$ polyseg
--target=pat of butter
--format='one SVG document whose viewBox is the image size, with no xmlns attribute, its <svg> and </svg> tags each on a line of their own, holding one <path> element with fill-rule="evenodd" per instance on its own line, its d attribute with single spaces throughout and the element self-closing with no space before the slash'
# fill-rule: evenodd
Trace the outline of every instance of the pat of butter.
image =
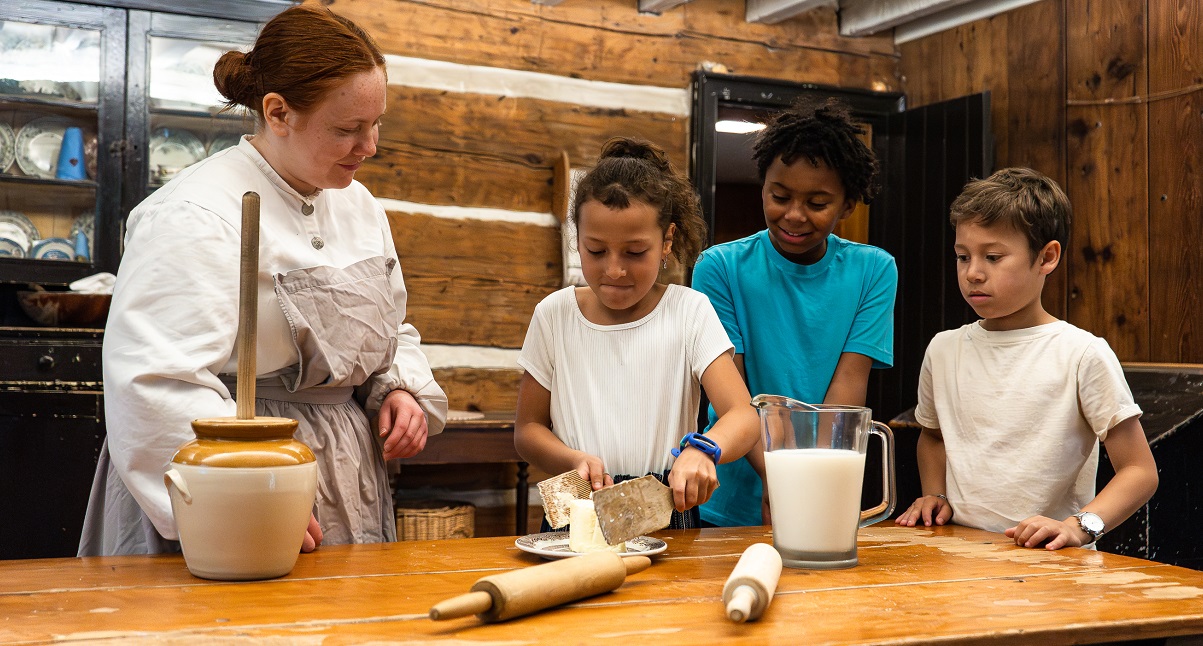
<svg viewBox="0 0 1203 646">
<path fill-rule="evenodd" d="M 626 552 L 625 544 L 613 545 L 608 545 L 605 540 L 600 528 L 596 511 L 592 500 L 586 500 L 574 499 L 570 504 L 569 549 L 574 552 L 583 553 L 610 550 L 616 552 Z"/>
</svg>

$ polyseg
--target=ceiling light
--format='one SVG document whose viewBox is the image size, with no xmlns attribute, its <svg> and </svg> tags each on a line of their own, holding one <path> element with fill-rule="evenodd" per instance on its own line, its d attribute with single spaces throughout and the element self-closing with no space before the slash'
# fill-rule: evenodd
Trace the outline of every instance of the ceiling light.
<svg viewBox="0 0 1203 646">
<path fill-rule="evenodd" d="M 715 123 L 715 130 L 719 132 L 735 134 L 745 134 L 761 130 L 767 127 L 763 124 L 744 121 L 732 120 L 721 120 Z"/>
</svg>

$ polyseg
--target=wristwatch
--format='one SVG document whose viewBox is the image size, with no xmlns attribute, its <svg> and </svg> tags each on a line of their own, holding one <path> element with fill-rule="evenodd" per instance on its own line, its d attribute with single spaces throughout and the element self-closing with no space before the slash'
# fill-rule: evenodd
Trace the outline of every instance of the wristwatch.
<svg viewBox="0 0 1203 646">
<path fill-rule="evenodd" d="M 1087 545 L 1095 543 L 1100 538 L 1104 535 L 1104 522 L 1098 515 L 1091 512 L 1079 512 L 1073 516 L 1078 522 L 1082 530 L 1088 534 L 1090 540 Z"/>
<path fill-rule="evenodd" d="M 717 466 L 719 462 L 722 450 L 713 440 L 700 433 L 692 432 L 685 435 L 682 439 L 679 447 L 671 450 L 671 454 L 677 458 L 687 446 L 691 446 L 701 451 L 710 457 Z"/>
</svg>

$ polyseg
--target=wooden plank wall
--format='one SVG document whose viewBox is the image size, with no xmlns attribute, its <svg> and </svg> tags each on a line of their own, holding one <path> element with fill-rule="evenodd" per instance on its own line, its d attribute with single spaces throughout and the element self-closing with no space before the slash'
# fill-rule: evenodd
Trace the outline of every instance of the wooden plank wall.
<svg viewBox="0 0 1203 646">
<path fill-rule="evenodd" d="M 836 14 L 823 8 L 777 25 L 746 24 L 743 4 L 726 0 L 696 0 L 658 16 L 637 13 L 637 0 L 567 0 L 558 6 L 541 6 L 526 0 L 322 0 L 332 10 L 357 22 L 374 36 L 392 63 L 417 59 L 450 64 L 466 81 L 456 89 L 422 87 L 405 73 L 390 72 L 389 112 L 383 121 L 378 155 L 367 161 L 357 177 L 386 204 L 410 294 L 409 320 L 418 328 L 453 408 L 492 410 L 513 409 L 519 372 L 515 359 L 535 304 L 562 284 L 558 222 L 551 216 L 554 162 L 564 149 L 575 167 L 589 166 L 606 138 L 632 134 L 659 143 L 680 168 L 688 168 L 688 89 L 692 72 L 706 60 L 724 64 L 734 73 L 879 90 L 898 90 L 897 55 L 891 36 L 849 39 L 839 36 Z M 617 105 L 598 105 L 575 98 L 572 83 L 605 82 Z M 666 88 L 680 95 L 682 110 L 648 109 L 640 95 Z M 512 92 L 479 89 L 474 79 L 519 73 Z M 560 96 L 532 95 L 520 87 L 528 81 L 545 88 L 565 87 Z"/>
<path fill-rule="evenodd" d="M 1101 0 L 1046 0 L 900 46 L 901 66 L 909 105 L 916 106 L 985 90 L 992 92 L 997 167 L 1026 164 L 1051 176 L 1064 186 L 1076 210 L 1071 241 L 1062 266 L 1046 289 L 1044 302 L 1052 313 L 1107 339 L 1123 361 L 1199 363 L 1203 360 L 1203 299 L 1197 286 L 1203 275 L 1203 118 L 1203 45 L 1199 37 L 1203 8 L 1194 1 Z"/>
</svg>

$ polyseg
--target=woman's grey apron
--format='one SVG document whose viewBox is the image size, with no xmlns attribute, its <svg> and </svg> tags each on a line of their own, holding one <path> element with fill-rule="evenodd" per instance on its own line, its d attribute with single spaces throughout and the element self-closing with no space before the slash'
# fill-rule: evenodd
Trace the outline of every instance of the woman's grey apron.
<svg viewBox="0 0 1203 646">
<path fill-rule="evenodd" d="M 370 427 L 363 408 L 354 398 L 354 389 L 375 374 L 389 370 L 397 347 L 396 331 L 402 321 L 393 301 L 389 278 L 396 261 L 376 256 L 344 268 L 320 267 L 298 270 L 275 276 L 275 292 L 291 329 L 300 363 L 281 373 L 258 379 L 256 389 L 256 415 L 295 418 L 299 423 L 295 437 L 315 451 L 320 475 L 314 512 L 324 532 L 323 544 L 370 543 L 396 540 L 396 529 L 392 498 L 379 438 Z M 106 442 L 102 448 L 81 538 L 80 555 L 98 555 L 179 552 L 179 543 L 162 538 L 131 495 L 111 463 Z M 235 390 L 235 375 L 221 375 L 232 394 Z"/>
</svg>

